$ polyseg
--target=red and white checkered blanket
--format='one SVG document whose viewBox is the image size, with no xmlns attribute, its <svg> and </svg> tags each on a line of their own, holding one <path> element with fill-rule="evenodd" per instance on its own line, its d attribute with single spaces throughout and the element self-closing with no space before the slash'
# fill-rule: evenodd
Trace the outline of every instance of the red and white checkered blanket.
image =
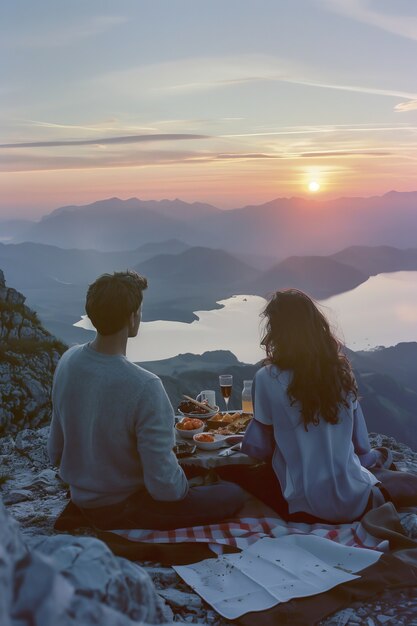
<svg viewBox="0 0 417 626">
<path fill-rule="evenodd" d="M 384 551 L 389 550 L 389 542 L 370 535 L 359 521 L 348 524 L 331 525 L 321 524 L 287 523 L 258 501 L 252 501 L 250 515 L 238 519 L 225 521 L 221 523 L 162 531 L 138 529 L 116 530 L 112 532 L 132 542 L 160 543 L 200 542 L 209 544 L 211 549 L 218 554 L 222 554 L 224 545 L 232 546 L 243 550 L 258 540 L 265 537 L 277 537 L 294 534 L 313 535 L 319 536 L 347 546 L 359 547 Z"/>
</svg>

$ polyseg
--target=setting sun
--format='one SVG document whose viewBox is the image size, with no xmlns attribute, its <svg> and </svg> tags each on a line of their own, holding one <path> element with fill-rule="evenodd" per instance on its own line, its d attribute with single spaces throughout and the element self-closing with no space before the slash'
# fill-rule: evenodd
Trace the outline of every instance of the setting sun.
<svg viewBox="0 0 417 626">
<path fill-rule="evenodd" d="M 316 181 L 310 181 L 308 185 L 308 187 L 309 191 L 314 193 L 319 191 L 320 189 L 320 184 Z"/>
</svg>

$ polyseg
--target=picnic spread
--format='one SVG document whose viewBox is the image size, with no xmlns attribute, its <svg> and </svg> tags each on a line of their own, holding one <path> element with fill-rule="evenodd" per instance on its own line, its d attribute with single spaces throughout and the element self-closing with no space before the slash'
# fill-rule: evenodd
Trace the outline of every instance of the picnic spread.
<svg viewBox="0 0 417 626">
<path fill-rule="evenodd" d="M 257 463 L 256 460 L 240 452 L 240 443 L 243 438 L 243 434 L 252 418 L 252 414 L 241 411 L 234 411 L 230 413 L 220 411 L 205 420 L 201 414 L 200 419 L 178 416 L 176 426 L 176 454 L 182 467 L 193 466 L 203 469 L 210 469 L 226 465 L 251 465 Z M 184 430 L 179 427 L 184 424 L 196 427 Z M 212 444 L 208 446 L 203 444 Z"/>
</svg>

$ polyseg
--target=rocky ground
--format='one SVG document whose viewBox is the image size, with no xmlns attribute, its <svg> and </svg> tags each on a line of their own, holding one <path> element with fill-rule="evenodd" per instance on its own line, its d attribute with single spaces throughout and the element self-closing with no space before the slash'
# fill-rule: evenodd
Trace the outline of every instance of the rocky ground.
<svg viewBox="0 0 417 626">
<path fill-rule="evenodd" d="M 120 611 L 127 620 L 113 622 L 122 626 L 131 624 L 131 619 L 145 619 L 152 623 L 160 623 L 172 618 L 174 622 L 209 624 L 216 626 L 225 626 L 230 623 L 222 619 L 171 570 L 156 563 L 141 563 L 137 571 L 132 564 L 111 555 L 102 543 L 91 539 L 91 531 L 84 531 L 76 538 L 58 534 L 53 529 L 53 523 L 65 504 L 67 489 L 50 465 L 46 455 L 46 442 L 48 427 L 35 430 L 23 430 L 15 436 L 8 435 L 0 439 L 0 493 L 9 513 L 19 524 L 24 541 L 29 547 L 49 556 L 58 551 L 58 555 L 63 555 L 66 581 L 89 585 L 87 596 L 97 602 L 102 602 L 94 608 L 101 616 L 101 621 L 90 621 L 85 623 L 99 623 L 105 626 L 107 618 L 102 606 Z M 351 625 L 378 626 L 382 624 L 401 626 L 417 625 L 417 589 L 384 592 L 371 602 L 352 606 L 334 615 L 323 622 L 323 626 L 347 626 Z M 417 453 L 392 439 L 378 435 L 371 435 L 373 445 L 384 445 L 391 448 L 399 468 L 417 473 Z M 417 515 L 410 513 L 403 517 L 402 522 L 409 535 L 417 538 Z M 98 559 L 106 564 L 97 581 L 89 568 L 89 562 Z M 153 596 L 153 586 L 149 586 L 144 571 L 148 574 L 165 606 Z M 151 608 L 144 612 L 138 599 L 132 592 L 135 588 L 137 597 L 144 598 Z M 77 596 L 77 610 L 73 615 L 79 615 L 87 608 Z M 92 610 L 89 604 L 88 616 Z M 85 598 L 85 588 L 81 596 Z"/>
</svg>

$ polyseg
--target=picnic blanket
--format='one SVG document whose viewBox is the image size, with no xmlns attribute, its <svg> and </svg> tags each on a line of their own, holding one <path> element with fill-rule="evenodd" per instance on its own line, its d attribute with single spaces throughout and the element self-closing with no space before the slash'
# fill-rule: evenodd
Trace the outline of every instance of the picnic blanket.
<svg viewBox="0 0 417 626">
<path fill-rule="evenodd" d="M 333 525 L 286 522 L 271 509 L 251 496 L 237 519 L 227 520 L 222 523 L 163 531 L 139 529 L 117 530 L 110 532 L 129 542 L 142 544 L 178 544 L 182 546 L 202 544 L 210 548 L 213 554 L 189 559 L 189 563 L 177 562 L 173 567 L 181 577 L 219 613 L 229 619 L 235 619 L 253 610 L 263 611 L 288 600 L 321 593 L 341 584 L 357 578 L 356 572 L 370 566 L 378 560 L 382 552 L 389 549 L 389 540 L 374 535 L 360 522 Z M 231 549 L 237 554 L 223 554 Z M 269 584 L 279 580 L 279 584 Z"/>
<path fill-rule="evenodd" d="M 389 548 L 389 542 L 384 538 L 378 537 L 373 534 L 359 521 L 348 524 L 311 524 L 286 522 L 271 509 L 254 497 L 250 497 L 241 512 L 238 519 L 226 520 L 220 523 L 161 531 L 140 529 L 114 530 L 110 532 L 130 542 L 157 544 L 201 543 L 206 545 L 217 555 L 227 552 L 226 547 L 244 550 L 259 540 L 266 537 L 282 537 L 288 535 L 312 535 L 324 538 L 346 546 L 374 549 L 386 552 Z"/>
</svg>

